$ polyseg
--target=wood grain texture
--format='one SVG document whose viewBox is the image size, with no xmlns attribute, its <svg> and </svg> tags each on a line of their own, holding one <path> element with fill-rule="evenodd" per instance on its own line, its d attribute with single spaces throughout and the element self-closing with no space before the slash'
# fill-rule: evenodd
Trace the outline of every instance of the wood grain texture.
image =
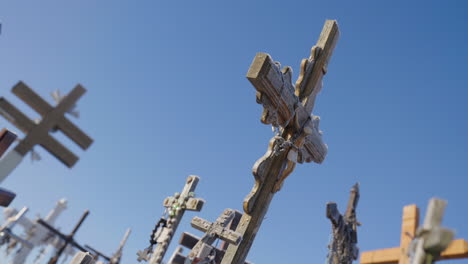
<svg viewBox="0 0 468 264">
<path fill-rule="evenodd" d="M 280 135 L 271 139 L 266 154 L 255 163 L 253 170 L 255 182 L 251 191 L 244 200 L 243 207 L 245 211 L 235 232 L 242 234 L 243 240 L 237 245 L 229 245 L 221 264 L 240 264 L 244 262 L 267 211 L 275 193 L 282 187 L 283 182 L 294 169 L 296 162 L 313 162 L 321 163 L 326 156 L 327 148 L 322 139 L 321 132 L 318 128 L 319 120 L 312 115 L 313 106 L 311 102 L 315 100 L 315 96 L 300 103 L 300 97 L 308 92 L 302 89 L 296 96 L 291 79 L 291 68 L 287 67 L 280 69 L 279 63 L 275 63 L 268 54 L 258 53 L 248 71 L 247 77 L 257 91 L 257 102 L 263 105 L 264 111 L 260 120 L 264 123 L 278 127 Z M 320 67 L 310 68 L 301 79 L 313 83 L 320 83 L 335 45 L 338 38 L 338 30 L 336 21 L 326 21 L 322 34 L 317 45 L 323 45 L 324 52 L 318 55 Z M 315 74 L 320 78 L 314 77 L 309 76 Z M 303 81 L 298 82 L 302 86 Z"/>
</svg>

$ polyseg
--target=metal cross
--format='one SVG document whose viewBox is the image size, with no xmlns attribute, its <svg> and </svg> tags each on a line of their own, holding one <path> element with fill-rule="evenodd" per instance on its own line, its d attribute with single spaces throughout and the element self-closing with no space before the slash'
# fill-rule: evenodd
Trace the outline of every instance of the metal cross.
<svg viewBox="0 0 468 264">
<path fill-rule="evenodd" d="M 185 264 L 197 263 L 206 259 L 214 249 L 211 245 L 215 242 L 216 239 L 220 239 L 227 242 L 231 244 L 237 245 L 242 239 L 242 235 L 234 231 L 229 228 L 229 224 L 235 216 L 235 211 L 231 209 L 226 209 L 220 217 L 213 223 L 198 217 L 194 217 L 191 223 L 192 227 L 206 233 L 195 245 L 185 260 Z"/>
<path fill-rule="evenodd" d="M 244 262 L 268 209 L 274 195 L 281 187 L 285 179 L 294 169 L 297 162 L 301 163 L 313 161 L 319 163 L 323 161 L 327 152 L 327 147 L 322 140 L 319 128 L 319 117 L 311 115 L 316 97 L 322 86 L 322 79 L 327 71 L 328 64 L 339 36 L 337 21 L 327 20 L 317 43 L 312 49 L 310 57 L 302 61 L 300 75 L 294 87 L 291 81 L 292 77 L 291 68 L 287 67 L 280 69 L 279 63 L 275 63 L 268 54 L 258 53 L 252 63 L 248 72 L 247 77 L 257 91 L 257 102 L 262 104 L 264 108 L 261 121 L 266 124 L 270 124 L 277 130 L 277 134 L 270 142 L 266 154 L 255 163 L 253 170 L 255 184 L 251 192 L 244 200 L 243 208 L 245 212 L 236 231 L 242 234 L 243 239 L 239 245 L 230 245 L 221 264 L 238 264 Z"/>
<path fill-rule="evenodd" d="M 78 157 L 49 134 L 49 132 L 59 129 L 68 137 L 84 150 L 92 144 L 93 140 L 67 118 L 64 115 L 77 101 L 86 91 L 81 85 L 78 85 L 54 107 L 49 104 L 24 83 L 20 82 L 12 88 L 12 92 L 42 116 L 41 121 L 37 124 L 10 103 L 4 98 L 0 96 L 0 114 L 23 132 L 25 136 L 17 146 L 12 151 L 7 154 L 0 164 L 0 182 L 20 163 L 22 159 L 35 145 L 39 144 L 54 156 L 67 166 L 71 168 L 77 162 Z"/>
<path fill-rule="evenodd" d="M 359 185 L 356 183 L 351 190 L 347 208 L 345 216 L 342 216 L 337 209 L 337 204 L 333 202 L 327 203 L 326 211 L 326 215 L 330 220 L 332 224 L 333 239 L 331 244 L 329 246 L 329 259 L 328 264 L 351 264 L 353 260 L 357 260 L 359 254 L 359 250 L 357 246 L 357 229 L 358 223 L 356 217 L 356 210 L 359 199 Z"/>
</svg>

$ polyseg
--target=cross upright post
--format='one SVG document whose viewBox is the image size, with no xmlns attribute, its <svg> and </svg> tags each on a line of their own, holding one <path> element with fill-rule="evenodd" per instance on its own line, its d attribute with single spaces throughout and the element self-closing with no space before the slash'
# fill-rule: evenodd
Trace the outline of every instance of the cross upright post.
<svg viewBox="0 0 468 264">
<path fill-rule="evenodd" d="M 38 220 L 39 225 L 40 224 L 59 237 L 64 241 L 64 243 L 60 249 L 56 252 L 55 256 L 50 259 L 48 263 L 49 264 L 56 264 L 64 251 L 69 244 L 70 244 L 74 247 L 75 247 L 84 252 L 86 252 L 86 249 L 85 249 L 74 240 L 74 237 L 76 233 L 86 218 L 89 214 L 89 210 L 86 210 L 72 231 L 69 235 L 66 235 L 62 233 L 41 219 Z"/>
<path fill-rule="evenodd" d="M 242 239 L 242 235 L 234 231 L 229 228 L 229 224 L 235 216 L 235 211 L 231 209 L 226 209 L 220 217 L 213 223 L 198 217 L 194 217 L 191 223 L 192 227 L 206 233 L 198 242 L 197 242 L 188 255 L 185 261 L 185 264 L 197 263 L 204 260 L 214 251 L 214 247 L 211 246 L 218 238 L 231 244 L 237 245 Z M 214 261 L 215 254 L 213 258 Z"/>
<path fill-rule="evenodd" d="M 0 159 L 9 147 L 15 140 L 17 137 L 17 135 L 10 131 L 6 129 L 2 129 L 2 131 L 0 131 Z M 0 189 L 0 206 L 6 207 L 9 206 L 16 196 L 16 194 L 15 193 L 5 189 L 1 188 Z"/>
<path fill-rule="evenodd" d="M 167 220 L 167 225 L 161 228 L 161 232 L 151 239 L 157 242 L 156 247 L 153 251 L 149 260 L 149 264 L 161 264 L 168 247 L 183 216 L 186 210 L 193 211 L 201 211 L 205 200 L 194 197 L 194 192 L 198 183 L 200 178 L 194 175 L 190 175 L 187 179 L 184 187 L 181 193 L 175 193 L 173 197 L 168 197 L 164 200 L 163 204 L 167 209 L 169 213 L 169 217 Z M 146 252 L 138 252 L 139 260 L 143 260 L 145 258 Z"/>
<path fill-rule="evenodd" d="M 229 245 L 221 264 L 240 264 L 244 262 L 275 193 L 279 191 L 285 179 L 294 170 L 296 163 L 311 162 L 321 163 L 326 156 L 327 148 L 321 137 L 322 133 L 319 129 L 319 117 L 311 115 L 315 103 L 315 99 L 322 86 L 322 78 L 327 72 L 328 64 L 339 36 L 339 30 L 336 20 L 327 20 L 320 35 L 318 42 L 312 49 L 309 59 L 303 59 L 299 77 L 294 88 L 292 81 L 292 71 L 290 67 L 280 68 L 279 63 L 273 61 L 269 55 L 264 53 L 258 53 L 254 59 L 246 76 L 257 91 L 257 102 L 263 105 L 264 109 L 261 119 L 264 124 L 271 124 L 276 131 L 276 136 L 271 139 L 266 154 L 256 162 L 253 168 L 255 183 L 251 192 L 244 200 L 243 207 L 244 213 L 236 231 L 243 235 L 243 239 L 239 245 Z"/>
<path fill-rule="evenodd" d="M 330 220 L 332 224 L 333 239 L 331 244 L 329 246 L 328 264 L 350 264 L 359 257 L 359 250 L 357 246 L 357 229 L 358 223 L 356 217 L 356 210 L 359 199 L 359 185 L 356 183 L 351 190 L 345 217 L 339 213 L 336 203 L 332 202 L 327 203 L 326 211 L 326 215 Z"/>
<path fill-rule="evenodd" d="M 80 85 L 78 85 L 54 107 L 49 104 L 23 82 L 20 82 L 12 88 L 12 92 L 42 116 L 41 121 L 37 124 L 5 99 L 6 98 L 0 97 L 0 114 L 19 129 L 26 135 L 15 148 L 6 155 L 0 162 L 0 182 L 6 178 L 22 160 L 27 153 L 36 145 L 40 145 L 69 168 L 73 167 L 79 158 L 48 133 L 50 132 L 59 129 L 82 149 L 85 150 L 92 144 L 93 140 L 67 118 L 64 114 L 72 108 L 78 100 L 87 90 Z"/>
<path fill-rule="evenodd" d="M 443 200 L 435 198 L 432 198 L 429 203 L 423 225 L 417 232 L 415 240 L 415 251 L 410 264 L 432 264 L 439 258 L 441 253 L 448 247 L 454 236 L 454 231 L 441 227 L 441 224 L 444 212 L 447 202 Z"/>
<path fill-rule="evenodd" d="M 96 263 L 92 255 L 87 252 L 78 252 L 73 258 L 69 264 L 94 264 Z"/>
</svg>

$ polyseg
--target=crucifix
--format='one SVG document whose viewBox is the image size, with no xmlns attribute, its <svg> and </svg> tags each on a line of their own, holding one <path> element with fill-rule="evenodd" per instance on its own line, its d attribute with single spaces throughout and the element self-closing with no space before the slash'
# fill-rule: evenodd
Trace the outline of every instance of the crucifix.
<svg viewBox="0 0 468 264">
<path fill-rule="evenodd" d="M 429 203 L 424 221 L 422 227 L 417 230 L 416 236 L 412 243 L 413 243 L 414 254 L 411 260 L 411 264 L 432 264 L 439 258 L 441 253 L 445 250 L 453 239 L 454 235 L 454 231 L 441 227 L 441 224 L 444 212 L 447 202 L 443 200 L 432 198 Z"/>
<path fill-rule="evenodd" d="M 168 197 L 164 200 L 163 204 L 168 214 L 168 218 L 162 217 L 157 224 L 151 235 L 150 242 L 150 246 L 144 250 L 137 253 L 139 263 L 141 260 L 149 261 L 149 264 L 158 264 L 162 263 L 163 258 L 179 224 L 186 210 L 193 211 L 201 211 L 205 200 L 199 198 L 195 198 L 194 192 L 200 178 L 194 175 L 190 175 L 187 179 L 184 187 L 181 193 L 175 193 L 173 197 Z M 156 244 L 156 248 L 151 252 L 151 248 Z M 150 252 L 152 257 L 149 257 Z"/>
<path fill-rule="evenodd" d="M 39 144 L 68 167 L 72 168 L 79 158 L 48 133 L 51 131 L 60 130 L 81 148 L 85 150 L 92 144 L 93 140 L 67 118 L 64 114 L 73 107 L 77 101 L 86 91 L 81 85 L 77 85 L 69 94 L 61 99 L 57 106 L 53 107 L 30 88 L 24 82 L 20 82 L 12 88 L 12 92 L 23 101 L 41 115 L 42 119 L 37 123 L 32 120 L 10 103 L 4 98 L 0 96 L 0 115 L 12 123 L 26 135 L 15 148 L 6 155 L 0 162 L 0 182 L 4 180 L 34 146 Z"/>
<path fill-rule="evenodd" d="M 400 240 L 400 246 L 398 247 L 362 252 L 360 259 L 360 264 L 407 264 L 411 263 L 409 258 L 411 241 L 417 236 L 417 232 L 419 220 L 419 210 L 416 205 L 408 205 L 403 208 L 403 211 Z M 463 239 L 457 239 L 452 241 L 449 245 L 441 254 L 439 260 L 460 259 L 468 258 L 468 242 Z"/>
<path fill-rule="evenodd" d="M 344 216 L 339 213 L 336 203 L 332 202 L 327 203 L 326 210 L 326 215 L 330 220 L 332 224 L 333 239 L 329 247 L 328 264 L 351 264 L 353 260 L 357 260 L 359 254 L 359 250 L 357 246 L 357 226 L 359 225 L 356 218 L 356 210 L 360 195 L 359 192 L 359 184 L 356 183 L 351 190 L 346 212 Z"/>
<path fill-rule="evenodd" d="M 6 129 L 2 129 L 0 133 L 0 159 L 9 147 L 15 140 L 17 137 L 17 135 L 10 131 Z M 0 189 L 0 206 L 6 207 L 9 206 L 16 196 L 16 194 L 8 190 L 1 188 Z"/>
<path fill-rule="evenodd" d="M 210 263 L 215 261 L 216 255 L 216 250 L 212 245 L 218 238 L 231 244 L 237 245 L 242 239 L 242 235 L 230 229 L 229 224 L 235 216 L 235 211 L 231 209 L 226 209 L 217 219 L 214 223 L 208 221 L 198 217 L 194 217 L 191 222 L 192 227 L 205 233 L 205 235 L 195 244 L 185 260 L 185 264 L 200 263 Z"/>
<path fill-rule="evenodd" d="M 244 262 L 275 193 L 279 191 L 285 179 L 294 170 L 296 163 L 311 162 L 322 163 L 328 150 L 321 137 L 322 133 L 319 129 L 319 117 L 311 114 L 315 103 L 315 99 L 322 86 L 322 78 L 327 72 L 328 64 L 339 36 L 339 30 L 336 20 L 327 20 L 320 35 L 318 42 L 311 50 L 310 58 L 302 60 L 299 77 L 294 88 L 292 81 L 292 71 L 290 67 L 280 68 L 280 64 L 273 61 L 269 55 L 264 53 L 258 53 L 254 59 L 246 76 L 257 91 L 256 96 L 257 102 L 263 105 L 264 109 L 261 119 L 263 123 L 272 125 L 276 134 L 270 141 L 266 154 L 256 162 L 253 168 L 255 183 L 251 192 L 244 200 L 243 207 L 244 213 L 236 230 L 244 239 L 237 245 L 230 244 L 223 259 L 221 264 L 239 264 Z"/>
<path fill-rule="evenodd" d="M 49 260 L 48 264 L 56 264 L 66 248 L 69 244 L 79 249 L 80 250 L 85 252 L 86 250 L 81 246 L 74 240 L 74 237 L 76 233 L 86 218 L 89 214 L 89 210 L 86 210 L 72 231 L 69 235 L 66 235 L 62 233 L 41 219 L 38 220 L 39 225 L 40 224 L 59 237 L 64 241 L 63 245 L 59 248 L 54 257 L 53 257 Z"/>
</svg>

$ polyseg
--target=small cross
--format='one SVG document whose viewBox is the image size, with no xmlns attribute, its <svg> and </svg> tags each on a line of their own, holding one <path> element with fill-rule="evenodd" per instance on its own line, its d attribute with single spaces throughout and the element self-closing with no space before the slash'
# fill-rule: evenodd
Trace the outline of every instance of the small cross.
<svg viewBox="0 0 468 264">
<path fill-rule="evenodd" d="M 19 163 L 22 159 L 35 145 L 39 144 L 63 163 L 70 168 L 77 162 L 78 157 L 48 133 L 57 129 L 60 130 L 80 147 L 84 150 L 90 146 L 93 140 L 74 124 L 64 115 L 86 91 L 81 85 L 77 85 L 69 94 L 54 107 L 49 104 L 24 83 L 20 82 L 12 88 L 12 92 L 42 116 L 42 119 L 37 124 L 10 103 L 4 98 L 0 96 L 0 114 L 19 129 L 25 133 L 25 136 L 12 152 L 8 153 L 1 165 L 0 176 L 0 181 L 4 179 Z"/>
<path fill-rule="evenodd" d="M 192 227 L 206 233 L 196 244 L 188 255 L 185 262 L 186 264 L 191 263 L 196 263 L 201 260 L 205 259 L 208 255 L 213 249 L 211 246 L 218 238 L 231 244 L 237 245 L 242 239 L 242 235 L 230 229 L 229 228 L 229 224 L 233 219 L 235 215 L 235 211 L 231 209 L 226 209 L 220 217 L 213 223 L 198 217 L 194 217 L 191 223 Z"/>
<path fill-rule="evenodd" d="M 28 241 L 20 237 L 13 233 L 12 229 L 16 224 L 25 214 L 28 210 L 28 208 L 27 207 L 23 207 L 16 215 L 11 216 L 7 218 L 5 223 L 0 227 L 0 246 L 5 244 L 9 242 L 10 239 L 12 239 L 31 249 L 33 248 L 33 245 Z"/>
<path fill-rule="evenodd" d="M 327 203 L 326 215 L 330 220 L 332 224 L 333 235 L 333 239 L 329 249 L 329 264 L 350 264 L 358 258 L 359 250 L 357 246 L 357 229 L 358 223 L 356 219 L 356 209 L 360 194 L 359 193 L 359 186 L 357 183 L 351 188 L 350 196 L 345 216 L 342 216 L 337 209 L 337 204 L 333 202 Z"/>
</svg>

